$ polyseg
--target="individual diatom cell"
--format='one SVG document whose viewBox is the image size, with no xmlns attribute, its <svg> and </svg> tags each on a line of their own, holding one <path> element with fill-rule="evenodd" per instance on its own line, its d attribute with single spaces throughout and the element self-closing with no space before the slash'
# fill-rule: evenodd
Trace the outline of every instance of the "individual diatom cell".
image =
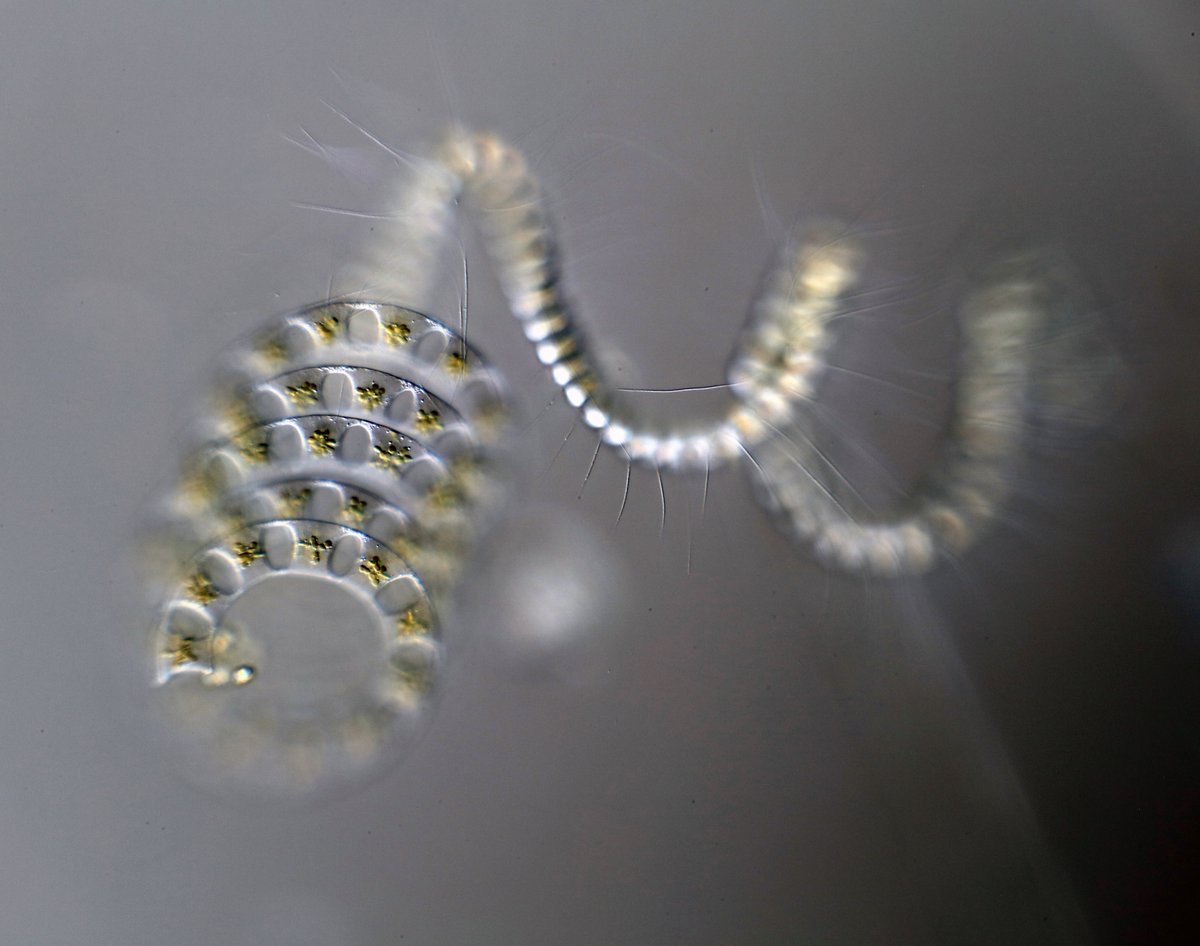
<svg viewBox="0 0 1200 946">
<path fill-rule="evenodd" d="M 184 582 L 164 601 L 153 637 L 152 656 L 160 706 L 171 716 L 174 736 L 196 762 L 249 782 L 287 788 L 289 768 L 277 760 L 308 748 L 318 781 L 343 775 L 348 753 L 358 767 L 373 764 L 397 734 L 421 715 L 437 674 L 440 652 L 435 611 L 424 584 L 406 560 L 362 532 L 309 519 L 270 522 L 233 533 L 196 556 L 185 572 L 210 575 L 216 594 L 203 603 L 190 599 Z M 397 700 L 398 646 L 403 639 L 435 656 L 406 661 L 411 687 L 405 699 Z M 344 744 L 356 721 L 369 717 L 377 722 L 372 739 L 357 738 L 355 750 Z M 408 620 L 420 624 L 420 631 L 401 636 L 398 629 Z M 368 759 L 361 750 L 365 740 L 374 747 Z M 245 550 L 262 550 L 263 554 L 238 555 Z"/>
<path fill-rule="evenodd" d="M 161 683 L 173 674 L 204 673 L 211 671 L 213 661 L 212 654 L 213 621 L 203 604 L 192 600 L 185 587 L 183 597 L 168 607 L 163 616 L 154 654 L 156 679 Z"/>
<path fill-rule="evenodd" d="M 441 655 L 441 648 L 437 641 L 426 634 L 411 634 L 397 637 L 390 648 L 389 659 L 395 677 L 389 681 L 384 693 L 393 695 L 398 688 L 406 688 L 418 696 L 426 691 L 433 685 Z M 409 608 L 402 612 L 407 615 L 414 613 Z"/>
</svg>

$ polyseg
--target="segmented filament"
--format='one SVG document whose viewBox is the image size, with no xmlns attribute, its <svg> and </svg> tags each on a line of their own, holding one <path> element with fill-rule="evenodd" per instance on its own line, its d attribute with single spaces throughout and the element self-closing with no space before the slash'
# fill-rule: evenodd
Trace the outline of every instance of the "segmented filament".
<svg viewBox="0 0 1200 946">
<path fill-rule="evenodd" d="M 880 517 L 843 495 L 818 454 L 801 446 L 808 438 L 788 435 L 798 424 L 802 430 L 819 387 L 835 317 L 844 310 L 846 294 L 859 280 L 866 262 L 864 250 L 847 227 L 830 221 L 809 226 L 788 242 L 736 345 L 728 370 L 730 400 L 718 418 L 665 426 L 652 423 L 622 397 L 591 353 L 563 287 L 561 260 L 542 189 L 521 153 L 495 135 L 454 128 L 403 184 L 391 235 L 382 233 L 371 266 L 408 251 L 417 233 L 425 240 L 445 219 L 449 202 L 458 202 L 471 213 L 509 304 L 538 358 L 587 427 L 630 460 L 662 470 L 712 469 L 739 459 L 761 484 L 762 501 L 824 560 L 840 567 L 889 575 L 924 571 L 936 564 L 939 552 L 956 554 L 969 547 L 996 513 L 1007 489 L 1009 467 L 1018 454 L 1028 391 L 1067 366 L 1035 355 L 1050 322 L 1063 319 L 1046 287 L 1052 281 L 1030 258 L 1003 259 L 964 302 L 958 314 L 961 342 L 953 416 L 934 465 L 902 507 Z M 404 264 L 396 270 L 415 292 L 425 277 Z M 423 245 L 415 258 L 427 259 L 430 249 Z"/>
</svg>

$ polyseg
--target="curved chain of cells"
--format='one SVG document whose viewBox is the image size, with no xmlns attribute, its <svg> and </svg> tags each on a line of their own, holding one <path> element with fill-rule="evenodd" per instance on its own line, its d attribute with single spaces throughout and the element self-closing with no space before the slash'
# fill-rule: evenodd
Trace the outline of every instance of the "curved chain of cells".
<svg viewBox="0 0 1200 946">
<path fill-rule="evenodd" d="M 996 513 L 1008 489 L 1005 473 L 1020 450 L 1027 395 L 1031 385 L 1060 366 L 1036 355 L 1058 301 L 1036 257 L 1003 260 L 965 299 L 958 312 L 961 342 L 953 416 L 934 464 L 902 507 L 878 516 L 843 494 L 822 470 L 821 458 L 803 447 L 804 435 L 789 436 L 816 396 L 834 321 L 865 266 L 865 252 L 847 228 L 832 221 L 811 225 L 782 249 L 766 291 L 755 303 L 729 364 L 729 406 L 714 420 L 665 426 L 648 419 L 622 398 L 591 353 L 562 285 L 560 255 L 541 188 L 521 152 L 493 134 L 456 129 L 447 132 L 428 159 L 413 161 L 389 217 L 363 261 L 364 283 L 385 286 L 388 293 L 419 298 L 431 271 L 434 252 L 456 206 L 462 205 L 471 215 L 511 308 L 541 362 L 582 420 L 602 441 L 635 462 L 661 470 L 710 470 L 740 458 L 760 484 L 763 504 L 781 517 L 787 529 L 833 566 L 885 575 L 920 573 L 936 565 L 940 554 L 958 554 L 970 546 Z"/>
</svg>

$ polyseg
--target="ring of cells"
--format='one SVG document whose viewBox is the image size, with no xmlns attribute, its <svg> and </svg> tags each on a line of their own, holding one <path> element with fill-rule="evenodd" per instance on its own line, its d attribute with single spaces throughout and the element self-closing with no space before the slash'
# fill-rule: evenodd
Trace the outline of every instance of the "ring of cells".
<svg viewBox="0 0 1200 946">
<path fill-rule="evenodd" d="M 382 303 L 337 301 L 280 318 L 232 349 L 218 370 L 211 398 L 198 415 L 175 488 L 161 504 L 146 531 L 147 581 L 160 606 L 153 634 L 153 676 L 173 725 L 198 763 L 237 781 L 272 791 L 306 790 L 331 779 L 372 768 L 380 756 L 419 732 L 438 682 L 444 647 L 439 619 L 476 536 L 503 488 L 502 442 L 509 416 L 501 380 L 451 328 L 413 311 Z"/>
</svg>

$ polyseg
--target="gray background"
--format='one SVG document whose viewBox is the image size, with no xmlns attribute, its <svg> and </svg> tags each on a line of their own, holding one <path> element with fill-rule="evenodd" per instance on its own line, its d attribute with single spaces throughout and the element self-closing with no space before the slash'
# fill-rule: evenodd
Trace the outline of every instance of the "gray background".
<svg viewBox="0 0 1200 946">
<path fill-rule="evenodd" d="M 1196 629 L 1185 609 L 1196 601 L 1196 385 L 1197 13 L 1187 5 L 1048 2 L 505 3 L 0 3 L 0 244 L 3 645 L 0 694 L 0 941 L 37 944 L 958 943 L 1180 941 L 1196 931 Z M 839 363 L 876 377 L 833 377 L 827 404 L 842 441 L 872 444 L 902 473 L 918 469 L 943 408 L 955 333 L 944 306 L 973 259 L 1006 240 L 1038 238 L 1065 246 L 1087 279 L 1128 362 L 1121 409 L 1106 433 L 1043 451 L 1028 467 L 1004 521 L 982 546 L 925 581 L 875 582 L 829 573 L 773 531 L 738 474 L 714 476 L 703 520 L 698 480 L 668 480 L 665 528 L 656 479 L 638 470 L 619 526 L 624 466 L 605 454 L 578 498 L 594 445 L 571 424 L 507 317 L 483 264 L 471 269 L 471 336 L 510 377 L 531 422 L 517 446 L 525 471 L 510 522 L 471 570 L 445 692 L 430 730 L 397 766 L 363 788 L 295 807 L 201 791 L 180 776 L 145 720 L 127 560 L 142 506 L 170 476 L 183 420 L 217 352 L 267 315 L 326 296 L 370 222 L 303 208 L 302 203 L 379 210 L 391 160 L 325 103 L 396 148 L 414 148 L 448 118 L 493 127 L 526 148 L 550 191 L 573 287 L 596 342 L 630 388 L 714 384 L 773 248 L 797 214 L 837 211 L 868 226 L 891 308 L 849 322 Z M 525 636 L 530 562 L 544 561 L 544 586 L 582 585 L 597 619 Z M 324 159 L 288 143 L 310 133 Z M 454 313 L 453 273 L 437 311 Z"/>
</svg>

